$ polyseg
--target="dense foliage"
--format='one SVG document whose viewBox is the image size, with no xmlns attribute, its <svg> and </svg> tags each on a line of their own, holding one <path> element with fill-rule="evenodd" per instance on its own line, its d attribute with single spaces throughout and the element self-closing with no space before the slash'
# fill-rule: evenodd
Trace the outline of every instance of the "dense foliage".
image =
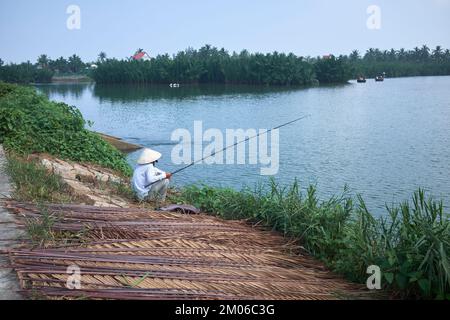
<svg viewBox="0 0 450 320">
<path fill-rule="evenodd" d="M 79 56 L 74 54 L 67 59 L 61 57 L 55 60 L 48 58 L 47 55 L 40 55 L 35 64 L 29 62 L 18 64 L 13 64 L 13 63 L 5 65 L 0 58 L 0 81 L 12 83 L 21 83 L 25 84 L 30 83 L 46 83 L 51 82 L 54 75 L 64 75 L 81 74 L 86 73 L 86 68 L 89 64 L 84 63 Z"/>
<path fill-rule="evenodd" d="M 317 80 L 321 83 L 343 83 L 348 81 L 352 76 L 354 72 L 352 67 L 344 57 L 337 58 L 331 55 L 330 57 L 322 59 L 318 59 L 314 64 L 316 76 Z"/>
<path fill-rule="evenodd" d="M 77 108 L 65 104 L 49 101 L 47 97 L 37 93 L 35 89 L 0 83 L 0 142 L 8 149 L 20 154 L 28 154 L 36 152 L 47 153 L 66 159 L 96 163 L 106 167 L 118 170 L 127 175 L 132 172 L 123 154 L 89 130 L 85 129 L 85 122 Z"/>
<path fill-rule="evenodd" d="M 179 200 L 196 205 L 206 211 L 228 219 L 251 219 L 256 222 L 262 222 L 287 235 L 299 239 L 306 250 L 311 254 L 325 262 L 331 269 L 344 275 L 351 280 L 365 283 L 368 276 L 367 267 L 371 265 L 378 265 L 382 273 L 382 287 L 397 297 L 450 299 L 450 224 L 449 215 L 444 213 L 442 203 L 425 197 L 424 192 L 420 190 L 414 194 L 412 204 L 405 202 L 399 206 L 388 208 L 388 216 L 375 218 L 367 209 L 362 198 L 358 196 L 358 205 L 354 205 L 353 200 L 346 194 L 322 202 L 317 199 L 315 188 L 310 186 L 306 194 L 302 194 L 297 183 L 289 188 L 281 188 L 274 181 L 267 187 L 260 187 L 255 190 L 245 189 L 239 192 L 229 189 L 192 186 L 183 190 Z"/>
<path fill-rule="evenodd" d="M 48 69 L 39 69 L 37 66 L 30 63 L 22 63 L 20 64 L 12 64 L 0 66 L 0 81 L 3 81 L 13 83 L 46 83 L 51 82 L 54 72 Z"/>
<path fill-rule="evenodd" d="M 166 55 L 159 55 L 147 61 L 107 59 L 105 54 L 99 61 L 98 69 L 93 71 L 93 77 L 99 83 L 215 83 L 220 84 L 224 83 L 270 85 L 306 85 L 318 82 L 323 83 L 345 83 L 350 79 L 362 75 L 369 77 L 374 77 L 385 72 L 387 77 L 430 75 L 450 75 L 450 52 L 439 47 L 433 50 L 425 46 L 407 51 L 405 49 L 384 51 L 377 49 L 369 49 L 363 57 L 355 50 L 349 55 L 343 55 L 336 57 L 332 55 L 314 58 L 297 56 L 291 53 L 287 54 L 275 52 L 266 54 L 258 53 L 251 54 L 247 51 L 229 53 L 225 50 L 206 45 L 198 50 L 190 49 L 184 50 L 173 56 Z"/>
<path fill-rule="evenodd" d="M 397 50 L 394 49 L 381 51 L 381 50 L 371 48 L 361 57 L 358 51 L 354 51 L 346 58 L 353 66 L 355 71 L 354 76 L 361 75 L 368 77 L 374 77 L 384 72 L 389 77 L 418 76 L 450 75 L 450 49 L 445 50 L 439 46 L 432 50 L 425 45 L 420 48 L 416 47 L 412 50 L 407 50 L 403 49 Z"/>
<path fill-rule="evenodd" d="M 122 60 L 108 59 L 99 65 L 97 69 L 93 71 L 93 79 L 99 83 L 170 83 L 174 82 L 185 83 L 218 83 L 277 85 L 307 85 L 315 82 L 313 66 L 293 54 L 275 53 L 265 54 L 251 54 L 245 50 L 240 53 L 234 53 L 230 55 L 227 51 L 207 45 L 198 50 L 190 49 L 180 52 L 171 58 L 168 54 L 158 56 L 148 61 Z"/>
</svg>

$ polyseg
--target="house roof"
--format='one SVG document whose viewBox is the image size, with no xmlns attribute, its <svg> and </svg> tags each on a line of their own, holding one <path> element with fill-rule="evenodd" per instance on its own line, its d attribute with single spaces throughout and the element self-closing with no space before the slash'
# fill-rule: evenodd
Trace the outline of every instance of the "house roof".
<svg viewBox="0 0 450 320">
<path fill-rule="evenodd" d="M 146 54 L 145 52 L 138 52 L 140 53 L 136 53 L 133 57 L 134 60 L 139 60 L 143 58 Z"/>
</svg>

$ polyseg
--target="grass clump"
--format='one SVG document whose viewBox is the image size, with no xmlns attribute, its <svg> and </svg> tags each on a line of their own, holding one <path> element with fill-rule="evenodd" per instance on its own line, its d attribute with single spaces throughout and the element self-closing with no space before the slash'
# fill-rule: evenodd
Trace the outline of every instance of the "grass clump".
<svg viewBox="0 0 450 320">
<path fill-rule="evenodd" d="M 56 222 L 56 218 L 48 212 L 45 208 L 41 208 L 41 216 L 38 218 L 28 218 L 25 225 L 26 229 L 26 232 L 30 239 L 33 243 L 39 246 L 44 246 L 46 243 L 55 241 L 56 236 L 53 230 L 54 223 Z"/>
<path fill-rule="evenodd" d="M 17 200 L 39 203 L 45 202 L 64 203 L 72 202 L 73 198 L 61 177 L 48 171 L 45 167 L 33 161 L 27 161 L 15 155 L 9 155 L 7 158 L 6 171 L 15 187 L 14 196 Z"/>
<path fill-rule="evenodd" d="M 32 88 L 17 86 L 0 82 L 0 143 L 3 143 L 6 149 L 24 155 L 35 153 L 47 153 L 61 158 L 75 161 L 95 163 L 105 167 L 117 170 L 127 176 L 131 175 L 131 169 L 122 153 L 105 141 L 97 134 L 85 129 L 86 123 L 78 109 L 63 103 L 49 101 L 47 97 L 38 93 Z"/>
<path fill-rule="evenodd" d="M 206 186 L 191 186 L 184 189 L 178 199 L 195 205 L 210 213 L 215 214 L 227 219 L 251 219 L 256 222 L 261 222 L 281 232 L 286 236 L 298 238 L 309 253 L 323 261 L 328 267 L 354 281 L 364 283 L 368 276 L 366 272 L 368 266 L 377 265 L 382 269 L 382 287 L 396 297 L 407 298 L 427 298 L 450 299 L 450 268 L 449 264 L 450 244 L 450 223 L 448 214 L 444 213 L 442 203 L 426 197 L 422 189 L 415 192 L 411 203 L 405 202 L 398 206 L 387 208 L 387 216 L 376 218 L 368 210 L 363 200 L 359 195 L 356 203 L 345 190 L 342 195 L 325 201 L 318 201 L 315 187 L 310 186 L 305 194 L 301 192 L 297 182 L 288 188 L 279 186 L 272 180 L 269 185 L 259 186 L 254 190 L 246 188 L 240 192 L 225 188 L 214 188 Z"/>
</svg>

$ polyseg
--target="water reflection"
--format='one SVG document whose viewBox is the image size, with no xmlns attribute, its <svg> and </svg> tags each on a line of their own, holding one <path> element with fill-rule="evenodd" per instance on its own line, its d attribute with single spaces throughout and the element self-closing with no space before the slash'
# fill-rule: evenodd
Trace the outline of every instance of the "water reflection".
<svg viewBox="0 0 450 320">
<path fill-rule="evenodd" d="M 298 87 L 270 87 L 242 85 L 183 85 L 178 88 L 172 88 L 168 85 L 96 85 L 93 90 L 93 95 L 101 101 L 116 102 L 122 103 L 129 102 L 139 102 L 151 100 L 165 99 L 170 100 L 180 100 L 188 98 L 199 98 L 207 96 L 219 96 L 228 95 L 232 96 L 259 95 L 274 93 L 280 93 L 298 90 Z"/>
</svg>

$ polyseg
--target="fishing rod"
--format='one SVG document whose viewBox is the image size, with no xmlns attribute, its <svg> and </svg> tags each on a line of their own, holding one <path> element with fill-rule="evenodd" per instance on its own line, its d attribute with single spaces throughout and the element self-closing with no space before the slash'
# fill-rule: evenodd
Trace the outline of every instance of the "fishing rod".
<svg viewBox="0 0 450 320">
<path fill-rule="evenodd" d="M 272 131 L 276 130 L 294 123 L 309 117 L 312 116 L 308 114 L 285 123 L 275 127 L 267 130 L 264 132 L 256 134 L 241 141 L 237 142 L 209 155 L 199 160 L 194 161 L 188 165 L 175 171 L 171 174 L 172 176 L 181 172 L 193 166 L 198 163 L 200 163 L 209 158 L 213 157 L 219 153 L 221 153 L 242 143 L 244 143 L 250 140 L 258 137 L 262 135 L 267 134 Z M 147 188 L 158 182 L 159 181 L 156 181 L 146 186 L 146 188 Z"/>
</svg>

